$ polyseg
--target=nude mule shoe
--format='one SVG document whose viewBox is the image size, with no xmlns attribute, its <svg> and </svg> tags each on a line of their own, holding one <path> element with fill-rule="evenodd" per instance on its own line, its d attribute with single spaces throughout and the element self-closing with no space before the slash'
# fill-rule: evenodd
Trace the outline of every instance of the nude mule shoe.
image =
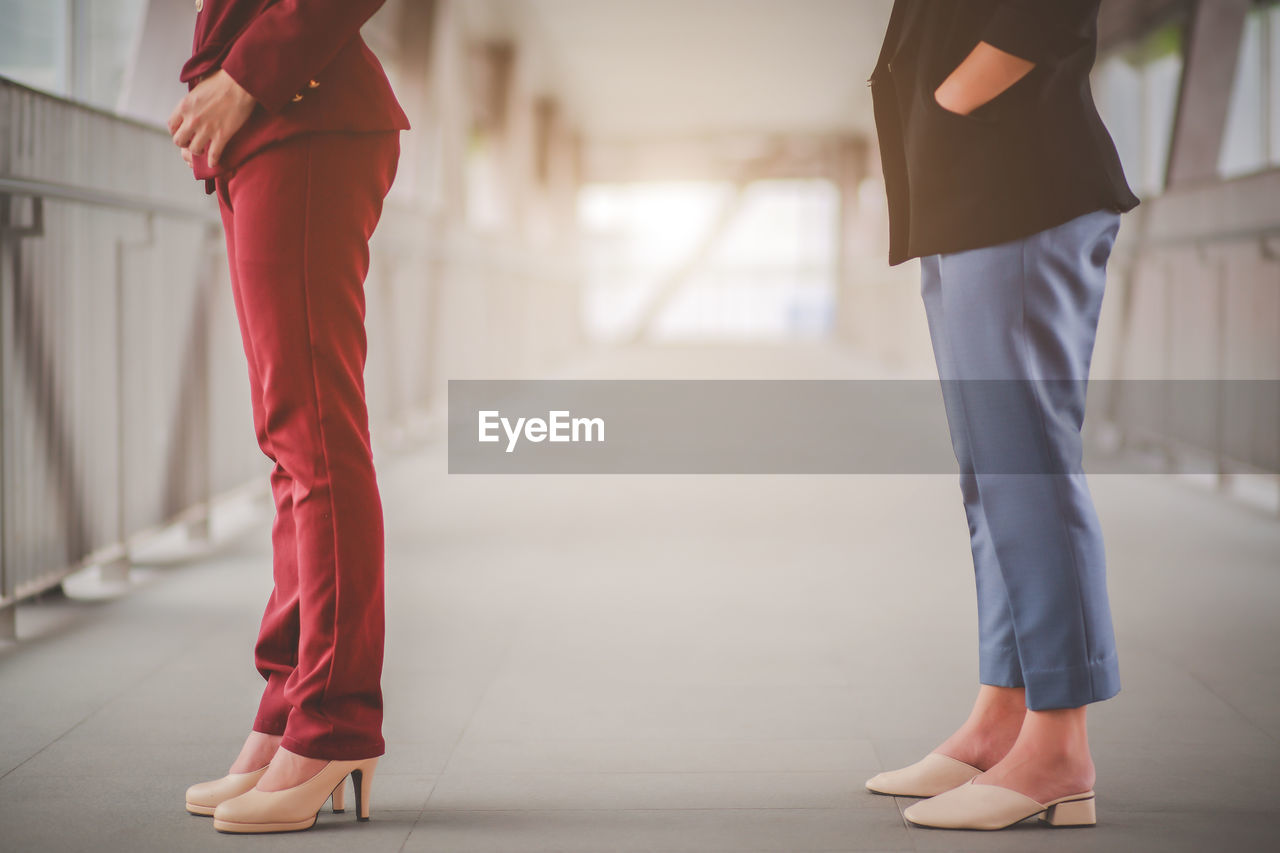
<svg viewBox="0 0 1280 853">
<path fill-rule="evenodd" d="M 186 790 L 186 808 L 189 813 L 201 816 L 213 816 L 216 806 L 253 788 L 257 781 L 267 770 L 268 765 L 257 770 L 244 773 L 228 774 L 220 779 L 193 784 Z"/>
<path fill-rule="evenodd" d="M 1003 829 L 1035 815 L 1042 814 L 1041 821 L 1053 826 L 1091 826 L 1096 824 L 1095 795 L 1092 790 L 1065 796 L 1043 804 L 1016 791 L 995 785 L 975 784 L 971 781 L 926 800 L 916 803 L 904 810 L 903 815 L 914 824 L 936 828 L 987 830 Z"/>
<path fill-rule="evenodd" d="M 254 788 L 217 806 L 214 815 L 214 829 L 230 833 L 263 833 L 305 830 L 313 826 L 325 801 L 332 797 L 335 812 L 344 810 L 344 783 L 349 774 L 352 779 L 356 797 L 357 821 L 369 821 L 371 782 L 378 757 L 368 759 L 331 761 L 313 776 L 299 785 L 279 791 L 264 791 Z"/>
<path fill-rule="evenodd" d="M 864 784 L 871 792 L 898 796 L 921 797 L 932 797 L 963 784 L 983 772 L 977 768 L 951 757 L 933 751 L 919 761 L 907 767 L 879 773 Z"/>
</svg>

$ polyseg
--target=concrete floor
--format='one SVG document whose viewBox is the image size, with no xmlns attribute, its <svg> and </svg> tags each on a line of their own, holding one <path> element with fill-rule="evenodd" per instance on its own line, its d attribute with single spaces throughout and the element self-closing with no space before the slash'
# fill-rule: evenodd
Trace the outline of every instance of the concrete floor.
<svg viewBox="0 0 1280 853">
<path fill-rule="evenodd" d="M 217 518 L 217 547 L 171 560 L 158 544 L 126 594 L 94 600 L 51 600 L 27 604 L 17 614 L 23 641 L 0 649 L 0 851 L 340 850 L 345 851 L 822 851 L 973 850 L 1274 851 L 1280 842 L 1280 521 L 1177 481 L 1158 476 L 1098 476 L 1092 482 L 1107 537 L 1124 690 L 1091 710 L 1100 822 L 1094 829 L 1050 829 L 1032 821 L 995 834 L 909 828 L 899 812 L 911 802 L 866 793 L 867 776 L 920 758 L 964 719 L 976 688 L 976 613 L 963 513 L 952 477 L 448 477 L 443 447 L 433 444 L 411 454 L 379 457 L 388 528 L 387 750 L 374 781 L 372 823 L 324 813 L 313 831 L 283 836 L 225 837 L 181 808 L 186 784 L 223 773 L 245 734 L 261 687 L 250 657 L 256 624 L 269 588 L 268 506 L 231 507 Z"/>
</svg>

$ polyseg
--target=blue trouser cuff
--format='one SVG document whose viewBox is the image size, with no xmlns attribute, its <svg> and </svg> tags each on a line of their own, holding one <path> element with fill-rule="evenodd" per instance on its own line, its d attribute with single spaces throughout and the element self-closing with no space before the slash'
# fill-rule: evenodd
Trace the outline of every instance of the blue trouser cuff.
<svg viewBox="0 0 1280 853">
<path fill-rule="evenodd" d="M 1121 688 L 1117 656 L 1113 654 L 1106 658 L 1086 664 L 1059 669 L 1035 671 L 1023 673 L 1026 689 L 1025 702 L 1029 710 L 1045 710 L 1061 708 L 1073 708 L 1108 699 L 1117 694 Z"/>
</svg>

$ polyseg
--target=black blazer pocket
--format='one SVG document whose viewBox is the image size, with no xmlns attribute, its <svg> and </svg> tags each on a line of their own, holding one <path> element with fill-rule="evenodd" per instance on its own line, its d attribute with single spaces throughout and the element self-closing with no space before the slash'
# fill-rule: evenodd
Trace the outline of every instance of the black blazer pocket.
<svg viewBox="0 0 1280 853">
<path fill-rule="evenodd" d="M 948 110 L 936 101 L 932 89 L 917 94 L 916 124 L 908 140 L 909 158 L 914 167 L 912 178 L 912 197 L 919 202 L 945 199 L 962 200 L 966 203 L 987 202 L 1006 181 L 1004 153 L 1011 143 L 1009 131 L 997 119 L 978 110 L 968 115 Z"/>
<path fill-rule="evenodd" d="M 922 99 L 926 102 L 926 106 L 946 118 L 950 118 L 965 122 L 970 122 L 982 125 L 993 125 L 997 123 L 998 110 L 988 110 L 1000 96 L 983 103 L 967 114 L 960 113 L 949 109 L 938 102 L 934 89 L 922 94 Z"/>
</svg>

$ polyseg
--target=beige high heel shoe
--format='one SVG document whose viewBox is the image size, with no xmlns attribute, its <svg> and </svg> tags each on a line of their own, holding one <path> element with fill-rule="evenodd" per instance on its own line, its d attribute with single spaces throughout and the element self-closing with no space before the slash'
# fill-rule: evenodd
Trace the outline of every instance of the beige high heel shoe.
<svg viewBox="0 0 1280 853">
<path fill-rule="evenodd" d="M 904 810 L 903 814 L 910 822 L 923 826 L 937 828 L 991 830 L 1003 829 L 1039 813 L 1043 822 L 1052 826 L 1091 826 L 1096 824 L 1095 794 L 1092 790 L 1069 795 L 1042 803 L 1011 789 L 994 785 L 974 784 L 972 779 L 965 784 L 926 800 L 916 803 Z"/>
<path fill-rule="evenodd" d="M 252 789 L 267 769 L 268 765 L 256 770 L 244 773 L 229 774 L 219 779 L 192 784 L 186 791 L 186 810 L 192 814 L 202 816 L 212 816 L 216 807 L 221 803 Z"/>
<path fill-rule="evenodd" d="M 900 769 L 882 772 L 866 782 L 864 787 L 875 793 L 912 797 L 932 797 L 963 784 L 981 773 L 978 768 L 941 753 L 932 752 L 916 763 Z"/>
<path fill-rule="evenodd" d="M 370 817 L 370 795 L 372 778 L 378 757 L 368 759 L 331 761 L 309 779 L 294 787 L 278 791 L 262 791 L 255 787 L 218 805 L 214 812 L 214 829 L 230 833 L 261 833 L 305 830 L 313 826 L 325 801 L 332 798 L 334 812 L 344 812 L 344 785 L 348 774 L 352 778 L 356 801 L 357 821 L 367 821 Z"/>
</svg>

